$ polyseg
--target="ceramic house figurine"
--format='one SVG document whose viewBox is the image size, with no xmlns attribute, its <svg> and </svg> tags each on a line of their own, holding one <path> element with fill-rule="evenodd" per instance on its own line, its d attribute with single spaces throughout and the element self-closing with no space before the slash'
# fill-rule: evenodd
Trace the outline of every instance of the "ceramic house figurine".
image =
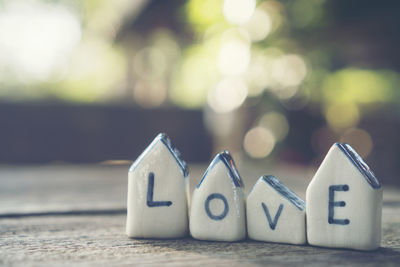
<svg viewBox="0 0 400 267">
<path fill-rule="evenodd" d="M 174 148 L 166 135 L 162 133 L 158 135 L 142 154 L 138 157 L 129 170 L 128 179 L 127 218 L 126 232 L 129 237 L 142 238 L 178 238 L 187 235 L 188 231 L 188 208 L 187 204 L 188 180 L 188 170 L 185 162 L 180 157 L 180 153 Z"/>
<path fill-rule="evenodd" d="M 194 191 L 191 204 L 190 219 L 190 232 L 193 238 L 204 240 L 227 241 L 235 241 L 244 239 L 246 236 L 244 186 L 231 156 L 228 151 L 223 151 L 214 158 L 204 175 L 202 179 Z"/>
<path fill-rule="evenodd" d="M 307 234 L 309 244 L 318 246 L 347 248 L 361 250 L 373 250 L 379 247 L 381 239 L 382 190 L 379 182 L 368 166 L 354 150 L 347 144 L 336 143 L 332 146 L 315 175 L 308 187 L 306 192 Z"/>
<path fill-rule="evenodd" d="M 273 176 L 262 176 L 257 182 L 250 193 L 247 199 L 246 210 L 248 236 L 253 240 L 284 243 L 295 244 L 306 244 L 305 202 L 276 178 Z"/>
</svg>

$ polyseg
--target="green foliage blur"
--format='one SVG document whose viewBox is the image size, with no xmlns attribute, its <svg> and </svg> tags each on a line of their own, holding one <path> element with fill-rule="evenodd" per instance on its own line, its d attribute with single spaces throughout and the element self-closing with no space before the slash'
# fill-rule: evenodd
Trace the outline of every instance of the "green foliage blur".
<svg viewBox="0 0 400 267">
<path fill-rule="evenodd" d="M 276 143 L 284 140 L 289 128 L 285 115 L 288 111 L 303 110 L 310 106 L 317 107 L 323 115 L 330 130 L 341 134 L 353 131 L 364 136 L 364 145 L 369 142 L 368 132 L 357 128 L 360 119 L 378 105 L 394 104 L 398 106 L 400 77 L 396 71 L 389 68 L 372 68 L 364 64 L 334 65 L 336 55 L 333 51 L 340 45 L 330 42 L 313 42 L 313 33 L 322 33 L 325 28 L 334 27 L 327 0 L 293 0 L 289 1 L 265 0 L 261 1 L 205 0 L 171 1 L 172 13 L 154 15 L 171 17 L 161 23 L 153 25 L 140 25 L 141 18 L 153 15 L 154 6 L 168 4 L 145 0 L 130 1 L 126 0 L 52 1 L 25 1 L 3 0 L 0 5 L 0 100 L 5 101 L 21 101 L 52 100 L 76 103 L 127 103 L 144 108 L 178 107 L 184 109 L 206 109 L 224 118 L 246 108 L 255 108 L 258 114 L 250 128 L 243 129 L 243 146 L 249 156 L 260 159 L 269 155 Z M 167 21 L 178 21 L 179 30 L 169 25 Z"/>
</svg>

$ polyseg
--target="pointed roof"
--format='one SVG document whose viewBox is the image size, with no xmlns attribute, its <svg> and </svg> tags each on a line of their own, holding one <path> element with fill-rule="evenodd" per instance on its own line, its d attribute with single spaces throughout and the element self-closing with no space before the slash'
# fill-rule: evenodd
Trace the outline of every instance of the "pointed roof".
<svg viewBox="0 0 400 267">
<path fill-rule="evenodd" d="M 156 136 L 156 137 L 152 142 L 136 160 L 132 165 L 129 171 L 130 172 L 134 171 L 135 169 L 143 159 L 158 142 L 162 142 L 174 158 L 182 171 L 184 177 L 187 177 L 189 172 L 188 169 L 186 162 L 181 158 L 181 153 L 173 146 L 171 141 L 165 133 L 161 133 Z"/>
<path fill-rule="evenodd" d="M 268 176 L 262 176 L 262 181 L 263 181 L 269 185 L 277 192 L 282 196 L 284 197 L 294 205 L 300 210 L 303 211 L 305 208 L 305 201 L 303 200 L 287 187 L 278 179 L 275 177 L 271 175 L 266 175 Z"/>
<path fill-rule="evenodd" d="M 379 181 L 376 177 L 375 175 L 369 167 L 357 153 L 351 146 L 345 143 L 335 143 L 335 144 L 347 157 L 352 163 L 360 172 L 366 180 L 371 186 L 372 188 L 377 189 L 381 187 L 381 185 Z"/>
<path fill-rule="evenodd" d="M 197 186 L 198 189 L 210 170 L 218 163 L 221 162 L 225 165 L 228 171 L 228 173 L 235 187 L 244 187 L 244 185 L 241 178 L 239 173 L 238 172 L 234 161 L 232 157 L 229 152 L 229 151 L 225 150 L 220 153 L 216 155 L 216 156 L 211 163 L 204 174 L 201 180 Z"/>
</svg>

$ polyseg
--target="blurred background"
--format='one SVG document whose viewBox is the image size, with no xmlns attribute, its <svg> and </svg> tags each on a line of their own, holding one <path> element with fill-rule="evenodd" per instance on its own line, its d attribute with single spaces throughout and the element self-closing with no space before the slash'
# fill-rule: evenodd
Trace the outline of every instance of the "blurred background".
<svg viewBox="0 0 400 267">
<path fill-rule="evenodd" d="M 26 164 L 63 162 L 74 163 L 105 162 L 116 164 L 135 159 L 159 132 L 166 132 L 188 161 L 206 164 L 220 150 L 229 149 L 237 161 L 257 166 L 268 166 L 279 164 L 317 168 L 330 146 L 337 141 L 349 143 L 358 151 L 384 183 L 400 184 L 397 174 L 400 170 L 400 142 L 398 135 L 400 128 L 400 15 L 400 1 L 329 0 L 186 0 L 113 0 L 0 0 L 0 164 Z"/>
</svg>

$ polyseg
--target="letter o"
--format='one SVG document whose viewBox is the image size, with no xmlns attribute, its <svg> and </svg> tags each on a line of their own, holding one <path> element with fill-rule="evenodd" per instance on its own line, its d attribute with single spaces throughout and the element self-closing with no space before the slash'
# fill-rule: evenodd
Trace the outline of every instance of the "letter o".
<svg viewBox="0 0 400 267">
<path fill-rule="evenodd" d="M 229 206 L 227 200 L 222 194 L 216 193 L 211 193 L 207 198 L 205 202 L 205 209 L 207 214 L 211 219 L 216 220 L 221 220 L 224 218 L 225 218 L 229 211 Z M 210 207 L 210 202 L 214 199 L 219 199 L 223 201 L 224 205 L 224 209 L 222 213 L 218 215 L 216 215 L 212 214 L 209 205 Z"/>
</svg>

